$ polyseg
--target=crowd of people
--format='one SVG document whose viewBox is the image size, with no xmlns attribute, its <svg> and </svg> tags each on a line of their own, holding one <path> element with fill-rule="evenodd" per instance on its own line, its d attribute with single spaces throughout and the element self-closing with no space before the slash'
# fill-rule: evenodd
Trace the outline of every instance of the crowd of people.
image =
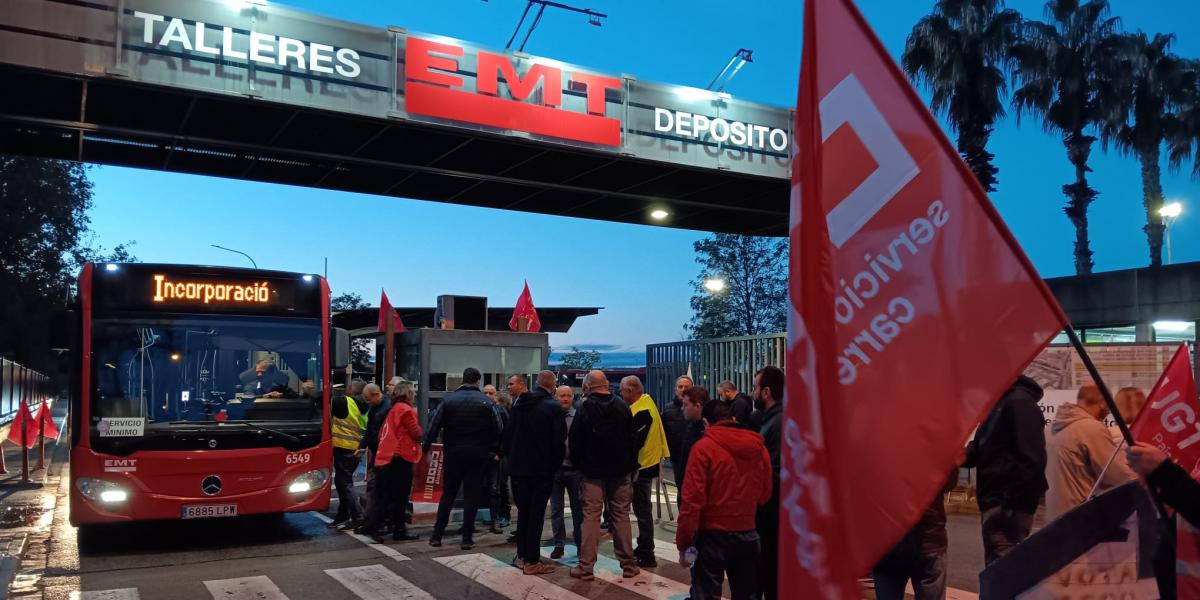
<svg viewBox="0 0 1200 600">
<path fill-rule="evenodd" d="M 482 382 L 481 372 L 471 367 L 462 372 L 462 386 L 445 396 L 422 428 L 413 405 L 416 390 L 411 382 L 394 377 L 382 391 L 377 385 L 354 382 L 345 396 L 332 399 L 335 486 L 340 500 L 330 528 L 352 529 L 382 544 L 389 533 L 394 540 L 414 540 L 408 529 L 413 468 L 438 440 L 444 451 L 442 495 L 429 544 L 439 548 L 443 543 L 454 505 L 461 492 L 462 514 L 459 547 L 467 551 L 475 546 L 475 522 L 480 506 L 488 508 L 488 530 L 498 534 L 511 524 L 510 500 L 516 508 L 515 529 L 507 540 L 517 547 L 512 565 L 528 575 L 551 573 L 556 567 L 541 558 L 541 544 L 547 507 L 551 519 L 552 561 L 565 557 L 568 539 L 565 509 L 570 504 L 570 539 L 578 554 L 578 565 L 569 570 L 570 577 L 592 582 L 602 534 L 609 534 L 624 578 L 657 567 L 653 496 L 666 460 L 672 469 L 679 512 L 675 543 L 680 562 L 692 570 L 691 599 L 720 598 L 726 577 L 734 600 L 777 599 L 776 578 L 783 371 L 769 366 L 756 373 L 751 394 L 740 393 L 733 381 L 721 382 L 715 397 L 684 375 L 676 380 L 675 395 L 662 412 L 637 377 L 625 377 L 614 391 L 603 371 L 588 372 L 579 398 L 550 371 L 541 371 L 530 385 L 524 374 L 507 377 L 507 395 Z M 366 499 L 357 498 L 352 480 L 363 455 L 369 456 Z"/>
<path fill-rule="evenodd" d="M 728 381 L 718 384 L 716 397 L 684 375 L 675 380 L 675 395 L 661 410 L 636 376 L 625 377 L 614 392 L 604 372 L 588 372 L 579 398 L 550 371 L 539 372 L 531 385 L 524 374 L 506 379 L 507 395 L 482 382 L 478 369 L 465 369 L 460 387 L 444 397 L 423 430 L 416 412 L 414 384 L 397 376 L 381 388 L 355 381 L 345 397 L 332 399 L 335 486 L 340 500 L 331 527 L 351 528 L 377 542 L 413 540 L 408 510 L 415 463 L 439 440 L 444 448 L 443 491 L 429 545 L 441 547 L 459 491 L 463 507 L 460 548 L 473 549 L 477 510 L 483 505 L 490 516 L 485 524 L 495 534 L 516 523 L 507 541 L 517 546 L 513 566 L 532 576 L 556 570 L 541 556 L 541 546 L 546 510 L 550 509 L 552 560 L 564 558 L 569 540 L 579 553 L 569 575 L 591 582 L 602 535 L 611 534 L 614 554 L 626 578 L 657 566 L 652 497 L 665 463 L 671 466 L 679 511 L 675 542 L 680 564 L 691 568 L 691 600 L 720 598 L 727 577 L 732 599 L 777 599 L 780 458 L 784 373 L 774 366 L 758 371 L 749 396 Z M 1044 391 L 1034 380 L 1021 375 L 998 401 L 960 457 L 959 468 L 975 468 L 985 564 L 992 564 L 1029 536 L 1043 501 L 1047 521 L 1058 517 L 1106 490 L 1141 477 L 1168 508 L 1155 561 L 1162 598 L 1200 596 L 1200 578 L 1178 577 L 1174 569 L 1191 555 L 1175 554 L 1175 518 L 1200 539 L 1200 485 L 1155 446 L 1141 443 L 1120 452 L 1120 438 L 1104 423 L 1109 409 L 1098 387 L 1089 384 L 1078 391 L 1075 402 L 1059 406 L 1048 430 L 1040 403 Z M 945 503 L 940 493 L 905 537 L 881 559 L 871 573 L 878 600 L 902 599 L 909 583 L 917 600 L 946 598 L 947 540 Z M 1138 389 L 1120 389 L 1115 400 L 1124 422 L 1132 422 L 1147 400 Z M 366 498 L 359 500 L 352 481 L 362 456 L 368 456 Z M 958 483 L 958 468 L 947 474 L 944 493 Z M 570 506 L 570 538 L 564 515 Z"/>
<path fill-rule="evenodd" d="M 1161 599 L 1200 598 L 1200 578 L 1177 574 L 1176 569 L 1196 548 L 1183 548 L 1176 556 L 1175 518 L 1183 519 L 1182 529 L 1200 531 L 1200 484 L 1167 458 L 1157 446 L 1140 442 L 1122 451 L 1122 437 L 1104 422 L 1110 413 L 1099 387 L 1087 384 L 1077 391 L 1075 402 L 1058 406 L 1048 429 L 1040 403 L 1044 391 L 1034 379 L 1021 375 L 998 401 L 960 457 L 959 467 L 977 469 L 976 495 L 980 513 L 985 565 L 994 563 L 1031 535 L 1038 510 L 1043 503 L 1046 522 L 1056 519 L 1099 494 L 1130 481 L 1142 479 L 1174 515 L 1160 516 L 1159 541 L 1153 561 Z M 916 600 L 943 600 L 946 596 L 947 536 L 944 498 L 940 493 L 908 534 L 878 562 L 872 573 L 877 600 L 898 600 L 905 597 L 905 586 L 910 583 Z M 1116 394 L 1115 401 L 1123 421 L 1131 424 L 1146 403 L 1145 394 L 1136 388 L 1123 388 Z M 958 470 L 949 475 L 944 492 L 956 485 Z"/>
</svg>

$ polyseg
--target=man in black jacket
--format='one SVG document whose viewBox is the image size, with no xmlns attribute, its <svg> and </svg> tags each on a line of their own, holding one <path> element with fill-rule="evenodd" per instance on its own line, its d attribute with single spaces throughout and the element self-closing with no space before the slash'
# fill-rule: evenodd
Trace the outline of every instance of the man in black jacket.
<svg viewBox="0 0 1200 600">
<path fill-rule="evenodd" d="M 422 449 L 427 453 L 440 434 L 445 452 L 443 491 L 433 532 L 430 539 L 430 546 L 441 546 L 443 533 L 448 523 L 455 499 L 461 489 L 465 489 L 461 548 L 466 551 L 474 547 L 474 525 L 480 498 L 479 492 L 492 455 L 498 453 L 502 428 L 492 402 L 479 388 L 481 374 L 476 368 L 466 368 L 463 374 L 463 385 L 445 397 L 431 418 Z"/>
<path fill-rule="evenodd" d="M 1045 474 L 1047 461 L 1043 415 L 1037 401 L 1043 397 L 1043 390 L 1036 381 L 1022 374 L 1001 398 L 978 430 L 967 448 L 963 468 L 977 468 L 977 500 L 981 513 L 985 563 L 990 565 L 1030 535 L 1035 511 L 1048 485 Z"/>
<path fill-rule="evenodd" d="M 552 371 L 540 371 L 535 388 L 523 394 L 511 409 L 508 426 L 504 435 L 504 443 L 518 516 L 517 563 L 526 575 L 538 575 L 552 572 L 555 567 L 540 562 L 540 548 L 546 509 L 550 496 L 554 475 L 562 463 L 566 450 L 565 442 L 567 433 L 564 413 L 554 395 L 556 377 Z"/>
<path fill-rule="evenodd" d="M 757 431 L 761 425 L 754 416 L 753 401 L 747 394 L 739 392 L 735 383 L 729 379 L 718 384 L 717 390 L 719 399 L 730 405 L 734 417 L 738 424 L 744 428 Z"/>
<path fill-rule="evenodd" d="M 350 387 L 350 396 L 360 400 L 367 406 L 367 425 L 356 456 L 360 458 L 366 453 L 367 476 L 365 492 L 360 497 L 366 505 L 374 495 L 374 488 L 378 481 L 375 470 L 373 458 L 378 449 L 379 432 L 392 406 L 392 402 L 389 393 L 381 393 L 368 398 L 363 393 L 365 383 L 360 380 L 355 380 Z M 393 382 L 386 385 L 389 391 L 399 378 L 393 378 Z M 365 528 L 360 530 L 365 534 Z"/>
<path fill-rule="evenodd" d="M 629 514 L 632 498 L 632 475 L 638 467 L 632 415 L 627 404 L 609 391 L 609 382 L 603 372 L 593 370 L 587 374 L 586 383 L 589 394 L 578 409 L 569 434 L 569 454 L 583 476 L 584 519 L 582 545 L 579 551 L 579 566 L 570 569 L 570 576 L 587 581 L 592 580 L 600 536 L 600 516 L 607 505 L 611 515 L 610 528 L 613 538 L 614 552 L 623 570 L 623 577 L 633 577 L 641 573 L 633 552 Z"/>
<path fill-rule="evenodd" d="M 677 377 L 675 384 L 675 395 L 672 400 L 662 411 L 661 415 L 673 469 L 673 475 L 677 489 L 681 489 L 683 482 L 679 460 L 683 455 L 682 449 L 687 427 L 687 423 L 682 411 L 682 394 L 684 390 L 693 386 L 693 381 L 688 375 Z"/>
<path fill-rule="evenodd" d="M 777 566 L 778 558 L 782 420 L 785 380 L 783 370 L 774 366 L 767 366 L 756 372 L 752 394 L 761 419 L 760 431 L 772 465 L 772 495 L 768 503 L 759 506 L 756 513 L 756 528 L 760 537 L 761 550 L 759 564 L 758 580 L 763 600 L 774 600 L 778 599 L 777 580 Z"/>
</svg>

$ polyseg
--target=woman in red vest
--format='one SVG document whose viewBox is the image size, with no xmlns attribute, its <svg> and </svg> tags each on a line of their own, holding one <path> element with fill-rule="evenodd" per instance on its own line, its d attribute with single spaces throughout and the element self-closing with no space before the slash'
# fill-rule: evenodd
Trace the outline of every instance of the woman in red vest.
<svg viewBox="0 0 1200 600">
<path fill-rule="evenodd" d="M 374 465 L 380 478 L 375 490 L 377 496 L 373 499 L 367 520 L 366 529 L 375 543 L 383 543 L 384 539 L 378 530 L 387 512 L 391 511 L 393 527 L 392 534 L 394 541 L 407 541 L 416 540 L 418 536 L 408 534 L 405 513 L 412 488 L 414 466 L 422 457 L 421 445 L 422 432 L 413 403 L 415 398 L 415 390 L 412 383 L 403 380 L 394 386 L 391 393 L 393 404 L 380 430 L 378 451 L 374 459 Z"/>
</svg>

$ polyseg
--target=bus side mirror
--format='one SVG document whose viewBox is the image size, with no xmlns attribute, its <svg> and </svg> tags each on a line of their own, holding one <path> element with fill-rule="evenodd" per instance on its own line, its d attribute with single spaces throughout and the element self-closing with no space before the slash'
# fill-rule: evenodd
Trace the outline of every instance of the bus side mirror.
<svg viewBox="0 0 1200 600">
<path fill-rule="evenodd" d="M 349 333 L 346 329 L 338 328 L 332 328 L 332 369 L 336 370 L 343 369 L 351 363 L 350 350 L 350 338 Z"/>
</svg>

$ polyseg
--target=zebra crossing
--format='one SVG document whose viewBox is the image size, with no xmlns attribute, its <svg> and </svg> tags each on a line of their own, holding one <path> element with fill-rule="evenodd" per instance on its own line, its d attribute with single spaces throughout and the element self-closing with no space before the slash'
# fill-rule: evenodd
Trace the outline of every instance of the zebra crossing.
<svg viewBox="0 0 1200 600">
<path fill-rule="evenodd" d="M 406 563 L 422 569 L 445 567 L 450 572 L 438 574 L 432 581 L 444 582 L 449 578 L 461 577 L 510 600 L 585 600 L 593 586 L 607 586 L 605 598 L 616 598 L 663 600 L 683 600 L 687 598 L 687 584 L 646 571 L 634 578 L 622 579 L 620 565 L 615 559 L 601 555 L 595 567 L 596 580 L 590 584 L 567 578 L 566 567 L 577 564 L 576 548 L 568 546 L 568 554 L 558 561 L 562 566 L 558 577 L 546 578 L 525 575 L 518 569 L 486 553 L 470 553 L 419 559 Z M 432 600 L 443 597 L 428 583 L 423 587 L 382 563 L 325 569 L 323 574 L 339 584 L 345 593 L 341 597 L 365 600 Z M 201 581 L 206 594 L 194 597 L 217 600 L 299 600 L 313 596 L 295 592 L 285 593 L 279 586 L 288 586 L 286 581 L 276 582 L 266 574 L 244 577 Z M 70 600 L 137 600 L 159 598 L 154 589 L 128 588 L 71 592 Z M 628 593 L 614 595 L 611 589 L 619 589 Z M 544 553 L 547 557 L 552 549 L 546 546 Z"/>
</svg>

